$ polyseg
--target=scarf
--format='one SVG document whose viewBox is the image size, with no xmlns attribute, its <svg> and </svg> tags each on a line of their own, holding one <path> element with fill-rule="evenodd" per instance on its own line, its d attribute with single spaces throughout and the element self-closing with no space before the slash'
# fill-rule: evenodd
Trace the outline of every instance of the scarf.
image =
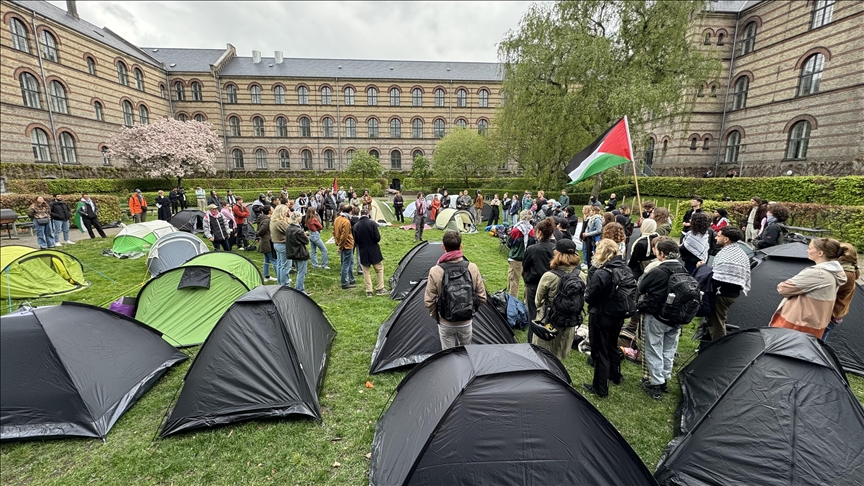
<svg viewBox="0 0 864 486">
<path fill-rule="evenodd" d="M 723 247 L 713 259 L 713 279 L 718 281 L 737 285 L 742 287 L 745 297 L 750 289 L 751 278 L 750 277 L 750 262 L 748 257 L 738 244 L 731 244 Z"/>
<path fill-rule="evenodd" d="M 646 219 L 641 224 L 642 235 L 636 239 L 631 247 L 631 255 L 635 253 L 636 246 L 640 240 L 645 239 L 646 241 L 646 252 L 645 256 L 648 257 L 652 255 L 652 250 L 650 236 L 659 236 L 656 231 L 657 225 L 655 221 L 651 219 Z"/>
<path fill-rule="evenodd" d="M 515 227 L 517 229 L 522 233 L 523 237 L 523 247 L 527 248 L 531 230 L 532 230 L 532 226 L 529 221 L 523 220 L 519 221 Z"/>
<path fill-rule="evenodd" d="M 707 261 L 709 245 L 707 232 L 701 235 L 696 235 L 691 232 L 687 232 L 683 242 L 683 246 L 701 261 Z"/>
<path fill-rule="evenodd" d="M 442 255 L 438 260 L 436 264 L 440 264 L 444 262 L 455 260 L 461 258 L 465 258 L 461 249 L 447 252 Z"/>
</svg>

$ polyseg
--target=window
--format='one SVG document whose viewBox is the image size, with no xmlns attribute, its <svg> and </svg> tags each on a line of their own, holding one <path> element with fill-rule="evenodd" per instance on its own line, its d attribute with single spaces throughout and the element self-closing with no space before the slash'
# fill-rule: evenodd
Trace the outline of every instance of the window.
<svg viewBox="0 0 864 486">
<path fill-rule="evenodd" d="M 226 91 L 227 103 L 232 104 L 237 104 L 237 86 L 233 85 L 226 86 Z"/>
<path fill-rule="evenodd" d="M 300 131 L 300 137 L 311 137 L 311 123 L 310 119 L 306 117 L 302 117 L 299 121 Z"/>
<path fill-rule="evenodd" d="M 206 119 L 204 115 L 199 113 L 199 114 L 194 115 L 193 119 L 197 122 L 198 122 L 202 123 L 206 121 Z"/>
<path fill-rule="evenodd" d="M 134 125 L 134 115 L 133 108 L 131 102 L 123 100 L 122 104 L 122 108 L 124 120 L 124 126 L 130 127 Z"/>
<path fill-rule="evenodd" d="M 276 86 L 274 89 L 274 100 L 275 104 L 285 104 L 285 91 L 284 87 L 280 86 Z"/>
<path fill-rule="evenodd" d="M 414 88 L 412 91 L 412 106 L 417 107 L 423 106 L 422 105 L 422 90 L 419 88 Z"/>
<path fill-rule="evenodd" d="M 646 142 L 645 163 L 649 166 L 653 165 L 654 154 L 655 146 L 655 142 L 653 138 L 649 138 Z"/>
<path fill-rule="evenodd" d="M 746 76 L 740 76 L 734 85 L 733 104 L 732 110 L 739 110 L 746 107 L 747 94 L 749 86 L 749 78 Z"/>
<path fill-rule="evenodd" d="M 257 149 L 255 153 L 256 161 L 256 169 L 267 169 L 267 159 L 265 150 L 261 149 Z"/>
<path fill-rule="evenodd" d="M 805 159 L 806 157 L 811 127 L 810 123 L 804 119 L 795 123 L 792 127 L 789 133 L 786 156 L 787 159 Z"/>
<path fill-rule="evenodd" d="M 323 137 L 327 138 L 331 138 L 334 136 L 333 123 L 332 118 L 326 117 L 322 120 L 322 131 Z"/>
<path fill-rule="evenodd" d="M 445 91 L 441 88 L 437 88 L 434 92 L 434 107 L 441 107 L 445 106 Z"/>
<path fill-rule="evenodd" d="M 400 104 L 400 91 L 399 89 L 394 87 L 390 89 L 390 106 L 399 106 Z"/>
<path fill-rule="evenodd" d="M 240 121 L 239 117 L 235 116 L 229 116 L 229 123 L 230 135 L 237 137 L 241 136 L 240 125 Z"/>
<path fill-rule="evenodd" d="M 346 87 L 344 90 L 344 105 L 351 106 L 355 104 L 355 89 L 352 87 Z"/>
<path fill-rule="evenodd" d="M 717 85 L 713 83 L 711 83 L 711 96 L 712 98 L 716 98 L 717 96 Z"/>
<path fill-rule="evenodd" d="M 117 63 L 118 81 L 121 84 L 127 86 L 129 85 L 127 66 L 121 61 Z"/>
<path fill-rule="evenodd" d="M 667 152 L 668 148 L 668 140 L 663 140 L 662 145 L 662 150 L 664 154 Z"/>
<path fill-rule="evenodd" d="M 705 150 L 709 150 L 710 140 L 707 136 L 705 139 L 704 137 L 702 149 Z"/>
<path fill-rule="evenodd" d="M 47 162 L 51 160 L 50 149 L 47 135 L 45 131 L 39 128 L 34 128 L 31 132 L 31 146 L 33 151 L 34 159 L 41 162 Z"/>
<path fill-rule="evenodd" d="M 690 150 L 695 150 L 697 149 L 698 141 L 698 137 L 695 136 L 690 139 Z"/>
<path fill-rule="evenodd" d="M 391 170 L 401 170 L 401 153 L 397 150 L 392 150 L 390 156 L 390 160 Z"/>
<path fill-rule="evenodd" d="M 144 77 L 143 72 L 138 68 L 134 68 L 134 75 L 136 83 L 136 89 L 140 91 L 145 91 L 144 84 Z M 200 90 L 200 84 L 199 87 Z"/>
<path fill-rule="evenodd" d="M 188 119 L 188 118 L 187 114 L 183 113 L 181 113 L 177 115 L 177 119 L 182 122 L 186 122 Z"/>
<path fill-rule="evenodd" d="M 256 104 L 261 104 L 262 100 L 261 95 L 261 87 L 257 85 L 250 86 L 250 91 L 251 103 Z"/>
<path fill-rule="evenodd" d="M 393 118 L 395 119 L 390 120 L 390 138 L 401 138 L 401 120 Z"/>
<path fill-rule="evenodd" d="M 369 138 L 378 138 L 378 133 L 379 123 L 376 118 L 370 118 L 367 122 L 367 129 Z"/>
<path fill-rule="evenodd" d="M 287 118 L 279 116 L 276 120 L 276 136 L 284 138 L 288 137 L 288 133 Z"/>
<path fill-rule="evenodd" d="M 324 165 L 326 170 L 331 170 L 335 169 L 335 154 L 333 150 L 328 149 L 324 151 Z"/>
<path fill-rule="evenodd" d="M 178 101 L 185 101 L 185 88 L 183 82 L 178 81 L 174 83 L 175 95 L 175 99 Z"/>
<path fill-rule="evenodd" d="M 52 34 L 46 30 L 43 30 L 41 34 L 42 52 L 43 58 L 55 62 L 59 62 L 58 54 L 57 49 L 56 40 Z"/>
<path fill-rule="evenodd" d="M 27 53 L 30 53 L 29 39 L 28 32 L 23 22 L 16 18 L 12 17 L 9 24 L 12 40 L 12 45 L 14 49 Z"/>
<path fill-rule="evenodd" d="M 165 85 L 160 83 L 159 85 L 160 95 L 161 98 L 164 99 L 166 98 L 166 90 Z"/>
<path fill-rule="evenodd" d="M 253 128 L 253 135 L 257 137 L 261 137 L 265 136 L 264 125 L 264 120 L 261 116 L 257 116 L 252 118 Z"/>
<path fill-rule="evenodd" d="M 143 125 L 149 124 L 149 111 L 146 106 L 142 105 L 138 108 L 139 114 L 139 122 L 142 126 Z"/>
<path fill-rule="evenodd" d="M 416 139 L 423 138 L 423 122 L 420 118 L 412 120 L 412 137 Z"/>
<path fill-rule="evenodd" d="M 321 88 L 321 105 L 332 105 L 332 91 L 330 87 L 326 86 Z"/>
<path fill-rule="evenodd" d="M 443 138 L 445 134 L 445 124 L 444 120 L 439 118 L 434 121 L 433 128 L 433 134 L 434 138 Z"/>
<path fill-rule="evenodd" d="M 719 33 L 718 35 L 717 46 L 723 46 L 724 44 L 724 37 L 725 37 L 723 33 Z"/>
<path fill-rule="evenodd" d="M 460 89 L 458 90 L 457 91 L 457 107 L 463 107 L 467 106 L 467 91 L 464 89 Z"/>
<path fill-rule="evenodd" d="M 741 136 L 739 131 L 735 130 L 730 133 L 727 137 L 725 156 L 724 161 L 726 163 L 738 163 Z"/>
<path fill-rule="evenodd" d="M 312 155 L 310 150 L 305 149 L 301 151 L 301 159 L 302 169 L 308 170 L 312 170 Z"/>
<path fill-rule="evenodd" d="M 60 82 L 55 80 L 49 83 L 49 99 L 52 111 L 64 114 L 68 114 L 68 108 L 66 91 L 64 87 Z"/>
<path fill-rule="evenodd" d="M 29 73 L 24 72 L 20 75 L 19 79 L 24 105 L 28 107 L 41 109 L 40 87 L 36 78 Z"/>
<path fill-rule="evenodd" d="M 235 169 L 240 169 L 244 168 L 243 152 L 239 149 L 235 149 L 232 151 L 233 167 Z"/>
<path fill-rule="evenodd" d="M 349 166 L 353 160 L 353 157 L 355 153 L 355 150 L 351 149 L 350 149 L 346 151 L 346 161 Z"/>
<path fill-rule="evenodd" d="M 347 118 L 344 123 L 345 123 L 345 138 L 356 138 L 356 120 L 353 118 Z"/>
<path fill-rule="evenodd" d="M 456 121 L 456 125 L 460 128 L 465 129 L 467 126 L 467 121 L 464 119 L 457 119 Z"/>
<path fill-rule="evenodd" d="M 371 87 L 367 89 L 367 105 L 370 106 L 377 106 L 377 98 L 378 92 L 377 88 L 373 87 Z"/>
<path fill-rule="evenodd" d="M 203 101 L 202 87 L 200 83 L 194 80 L 191 84 L 192 97 L 193 101 Z"/>
<path fill-rule="evenodd" d="M 69 132 L 60 132 L 59 138 L 61 161 L 67 164 L 77 164 L 77 156 L 74 138 L 72 136 Z"/>
<path fill-rule="evenodd" d="M 92 57 L 88 56 L 86 59 L 87 66 L 87 70 L 89 74 L 94 75 L 96 74 L 96 66 L 95 61 Z"/>
<path fill-rule="evenodd" d="M 97 101 L 94 102 L 95 119 L 99 121 L 104 121 L 104 119 L 103 106 L 101 102 Z"/>
<path fill-rule="evenodd" d="M 706 45 L 710 45 L 711 43 L 711 34 L 710 32 L 706 32 L 704 33 L 704 37 L 703 44 Z"/>
<path fill-rule="evenodd" d="M 304 86 L 299 86 L 297 92 L 298 90 L 298 104 L 303 105 L 309 104 L 308 103 L 308 88 Z"/>
<path fill-rule="evenodd" d="M 285 170 L 290 169 L 290 159 L 288 151 L 283 149 L 278 152 L 279 162 L 279 168 Z"/>
<path fill-rule="evenodd" d="M 418 150 L 420 149 L 413 151 L 412 156 L 412 160 L 416 160 L 418 157 L 422 157 L 423 155 L 423 154 L 422 150 Z"/>
<path fill-rule="evenodd" d="M 757 27 L 756 22 L 749 22 L 745 27 L 741 42 L 740 55 L 744 55 L 754 51 L 756 32 Z"/>
<path fill-rule="evenodd" d="M 832 19 L 834 0 L 816 0 L 814 3 L 814 7 L 811 25 L 811 29 L 814 29 L 830 23 Z"/>
<path fill-rule="evenodd" d="M 374 158 L 379 159 L 380 157 L 378 150 L 373 149 L 369 151 L 369 155 L 373 156 Z"/>
<path fill-rule="evenodd" d="M 701 85 L 697 87 L 696 97 L 704 97 L 704 85 Z"/>
<path fill-rule="evenodd" d="M 803 96 L 818 93 L 822 73 L 824 66 L 824 55 L 817 53 L 807 58 L 803 65 L 800 77 L 798 96 Z"/>
<path fill-rule="evenodd" d="M 478 132 L 479 134 L 484 136 L 488 134 L 488 121 L 484 119 L 480 119 L 482 120 L 478 120 L 477 124 L 478 128 Z"/>
</svg>

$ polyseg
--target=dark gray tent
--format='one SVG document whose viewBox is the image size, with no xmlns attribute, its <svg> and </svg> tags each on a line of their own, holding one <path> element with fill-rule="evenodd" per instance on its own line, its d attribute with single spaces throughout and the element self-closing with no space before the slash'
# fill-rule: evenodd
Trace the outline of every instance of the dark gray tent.
<svg viewBox="0 0 864 486">
<path fill-rule="evenodd" d="M 181 231 L 194 234 L 203 233 L 203 224 L 204 212 L 194 209 L 185 209 L 173 215 L 168 221 L 176 228 Z"/>
<path fill-rule="evenodd" d="M 795 486 L 812 485 L 864 485 L 864 410 L 850 389 L 830 348 L 811 335 L 783 328 L 761 328 L 735 333 L 708 345 L 679 374 L 682 391 L 679 428 L 681 435 L 671 441 L 659 464 L 655 476 L 662 485 L 679 486 L 725 485 Z"/>
<path fill-rule="evenodd" d="M 378 338 L 372 356 L 370 375 L 422 362 L 435 353 L 442 350 L 436 321 L 431 318 L 423 303 L 426 286 L 426 279 L 416 285 L 406 298 L 399 304 L 388 319 L 379 328 Z M 507 344 L 516 342 L 513 332 L 509 326 L 505 317 L 501 315 L 491 302 L 486 302 L 473 317 L 473 327 L 472 344 Z"/>
<path fill-rule="evenodd" d="M 336 332 L 317 304 L 304 294 L 286 286 L 258 286 L 241 297 L 227 310 L 209 335 L 188 371 L 179 397 L 160 433 L 160 438 L 191 429 L 217 426 L 247 420 L 301 415 L 321 420 L 318 395 L 324 379 L 330 347 Z"/>
<path fill-rule="evenodd" d="M 433 242 L 422 241 L 412 248 L 400 261 L 390 280 L 391 289 L 390 298 L 394 300 L 403 300 L 416 284 L 428 277 L 429 270 L 436 265 L 438 259 L 445 253 L 440 242 Z"/>
<path fill-rule="evenodd" d="M 62 305 L 23 310 L 0 317 L 0 440 L 75 436 L 104 438 L 115 423 L 171 366 L 187 358 L 163 340 L 158 332 L 138 321 L 103 308 L 64 301 Z"/>
<path fill-rule="evenodd" d="M 373 485 L 604 485 L 656 485 L 653 477 L 637 455 L 608 420 L 569 385 L 570 377 L 562 364 L 547 350 L 528 344 L 455 347 L 438 353 L 410 372 L 397 387 L 396 397 L 378 421 L 372 446 L 369 482 Z"/>
<path fill-rule="evenodd" d="M 153 277 L 155 277 L 168 270 L 178 267 L 190 259 L 208 251 L 207 247 L 203 240 L 189 233 L 183 232 L 174 232 L 166 235 L 157 240 L 152 246 L 148 254 L 147 261 L 147 267 Z"/>
<path fill-rule="evenodd" d="M 755 267 L 751 269 L 751 290 L 747 296 L 739 297 L 730 309 L 726 324 L 745 329 L 767 326 L 782 299 L 775 289 L 779 283 L 795 275 L 805 268 L 815 264 L 806 257 L 807 245 L 800 243 L 789 243 L 757 251 L 754 256 Z M 857 285 L 849 313 L 844 319 L 842 324 L 836 327 L 829 337 L 828 343 L 837 356 L 845 371 L 864 376 L 864 287 Z"/>
</svg>

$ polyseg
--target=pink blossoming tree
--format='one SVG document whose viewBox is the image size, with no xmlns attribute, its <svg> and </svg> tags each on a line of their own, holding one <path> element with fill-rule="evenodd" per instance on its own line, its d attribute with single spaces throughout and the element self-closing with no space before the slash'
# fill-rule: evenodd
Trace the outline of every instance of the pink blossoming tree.
<svg viewBox="0 0 864 486">
<path fill-rule="evenodd" d="M 176 177 L 180 186 L 183 176 L 215 174 L 215 158 L 222 153 L 222 142 L 209 123 L 193 121 L 184 122 L 169 118 L 165 118 L 150 124 L 125 128 L 111 140 L 109 155 L 125 160 L 132 167 L 141 169 L 151 178 L 165 178 Z"/>
</svg>

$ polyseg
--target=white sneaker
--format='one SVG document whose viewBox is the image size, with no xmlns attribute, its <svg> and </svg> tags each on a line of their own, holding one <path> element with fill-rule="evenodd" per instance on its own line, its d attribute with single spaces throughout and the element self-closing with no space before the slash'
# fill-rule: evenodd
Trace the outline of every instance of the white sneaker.
<svg viewBox="0 0 864 486">
<path fill-rule="evenodd" d="M 277 281 L 277 279 L 272 277 L 268 277 L 263 280 L 266 282 L 273 282 Z"/>
<path fill-rule="evenodd" d="M 52 246 L 55 247 L 60 247 L 63 245 L 60 243 L 56 243 Z"/>
<path fill-rule="evenodd" d="M 74 245 L 75 243 L 75 242 L 67 240 L 65 243 L 67 245 Z"/>
</svg>

